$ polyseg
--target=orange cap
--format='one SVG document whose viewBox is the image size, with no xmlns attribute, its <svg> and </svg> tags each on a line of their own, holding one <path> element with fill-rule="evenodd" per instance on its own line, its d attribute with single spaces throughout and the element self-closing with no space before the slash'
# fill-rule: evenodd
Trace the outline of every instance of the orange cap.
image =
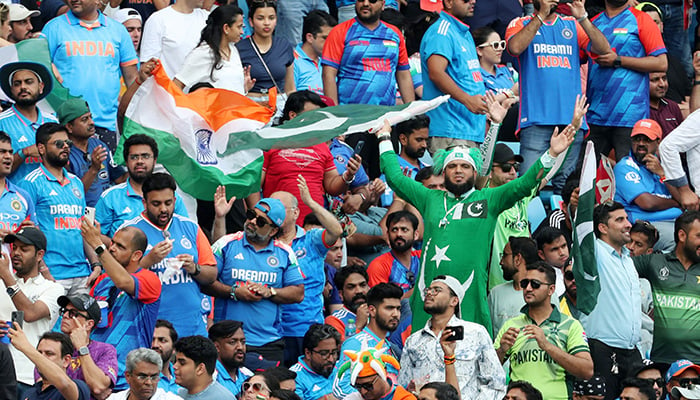
<svg viewBox="0 0 700 400">
<path fill-rule="evenodd" d="M 662 129 L 659 124 L 655 121 L 651 119 L 642 119 L 637 122 L 633 127 L 631 133 L 631 137 L 639 135 L 644 135 L 653 140 L 660 139 L 662 138 Z"/>
</svg>

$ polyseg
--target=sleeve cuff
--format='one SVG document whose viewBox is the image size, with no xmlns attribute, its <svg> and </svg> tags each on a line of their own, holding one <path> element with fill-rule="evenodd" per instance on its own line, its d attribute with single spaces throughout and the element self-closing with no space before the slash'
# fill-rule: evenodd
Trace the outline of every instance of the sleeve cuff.
<svg viewBox="0 0 700 400">
<path fill-rule="evenodd" d="M 663 181 L 663 182 L 668 184 L 674 187 L 681 187 L 686 186 L 689 184 L 687 176 L 683 176 L 675 179 L 667 179 Z"/>
<path fill-rule="evenodd" d="M 548 169 L 553 167 L 556 161 L 556 158 L 551 156 L 549 152 L 549 150 L 547 150 L 540 158 L 541 163 L 542 163 L 544 168 L 548 168 Z"/>
<path fill-rule="evenodd" d="M 391 140 L 384 140 L 379 143 L 379 153 L 380 155 L 386 152 L 394 152 L 394 149 Z"/>
</svg>

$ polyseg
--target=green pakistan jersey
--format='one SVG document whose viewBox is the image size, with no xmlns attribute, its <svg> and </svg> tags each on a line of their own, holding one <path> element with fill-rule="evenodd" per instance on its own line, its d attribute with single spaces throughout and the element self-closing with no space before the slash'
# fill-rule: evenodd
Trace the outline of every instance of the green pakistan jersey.
<svg viewBox="0 0 700 400">
<path fill-rule="evenodd" d="M 640 277 L 647 279 L 651 283 L 654 308 L 654 319 L 653 342 L 651 354 L 651 359 L 658 362 L 670 363 L 682 358 L 700 361 L 700 264 L 694 264 L 686 271 L 674 253 L 644 255 L 632 258 Z"/>
<path fill-rule="evenodd" d="M 521 177 L 496 188 L 473 189 L 457 198 L 450 192 L 429 189 L 414 180 L 403 175 L 390 142 L 380 142 L 381 166 L 389 185 L 397 195 L 417 208 L 424 220 L 424 234 L 420 270 L 411 301 L 413 313 L 413 326 L 424 326 L 429 316 L 423 309 L 423 292 L 436 275 L 450 275 L 461 281 L 466 293 L 460 306 L 462 320 L 478 323 L 485 327 L 490 334 L 492 329 L 487 300 L 488 265 L 494 231 L 499 214 L 512 207 L 517 201 L 530 195 L 554 163 L 554 159 L 546 153 Z M 543 161 L 547 164 L 548 169 L 543 166 Z"/>
<path fill-rule="evenodd" d="M 513 346 L 506 352 L 506 356 L 510 361 L 510 381 L 523 380 L 529 382 L 542 393 L 543 398 L 549 400 L 566 400 L 571 398 L 573 378 L 543 350 L 538 345 L 534 338 L 530 339 L 523 333 L 521 328 L 536 323 L 528 316 L 528 306 L 523 306 L 522 314 L 507 321 L 501 328 L 495 340 L 495 348 L 499 349 L 502 336 L 509 328 L 514 327 L 521 330 Z M 548 341 L 572 355 L 582 352 L 590 352 L 583 328 L 579 321 L 567 315 L 560 313 L 555 306 L 550 317 L 539 325 Z"/>
</svg>

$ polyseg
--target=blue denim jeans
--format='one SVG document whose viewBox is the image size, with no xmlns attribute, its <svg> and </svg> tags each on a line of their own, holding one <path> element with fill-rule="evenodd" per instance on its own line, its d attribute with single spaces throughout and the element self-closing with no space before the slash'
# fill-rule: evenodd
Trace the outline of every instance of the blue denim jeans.
<svg viewBox="0 0 700 400">
<path fill-rule="evenodd" d="M 277 2 L 278 20 L 275 33 L 278 36 L 286 39 L 294 46 L 302 41 L 303 18 L 310 12 L 317 9 L 329 12 L 328 6 L 324 0 L 283 0 Z"/>
<path fill-rule="evenodd" d="M 551 137 L 555 126 L 531 126 L 521 130 L 519 135 L 520 139 L 520 154 L 524 160 L 519 171 L 521 175 L 525 173 L 529 167 L 533 165 L 542 154 L 549 149 Z M 567 177 L 573 172 L 576 167 L 583 140 L 584 132 L 579 130 L 563 165 L 559 172 L 555 175 L 551 182 L 554 189 L 554 193 L 560 194 Z"/>
<path fill-rule="evenodd" d="M 663 27 L 664 25 L 663 39 L 668 52 L 680 60 L 688 76 L 693 76 L 692 58 L 689 39 L 687 31 L 683 29 L 683 4 L 661 4 L 659 7 L 663 14 Z"/>
</svg>

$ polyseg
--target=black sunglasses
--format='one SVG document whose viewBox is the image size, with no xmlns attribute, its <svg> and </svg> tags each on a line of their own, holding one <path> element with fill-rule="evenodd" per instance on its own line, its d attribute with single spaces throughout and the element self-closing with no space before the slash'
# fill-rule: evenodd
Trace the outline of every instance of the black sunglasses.
<svg viewBox="0 0 700 400">
<path fill-rule="evenodd" d="M 269 224 L 270 226 L 273 223 L 265 221 L 262 217 L 258 215 L 252 210 L 247 210 L 246 213 L 246 219 L 249 220 L 255 220 L 256 225 L 260 228 L 262 228 Z"/>
<path fill-rule="evenodd" d="M 74 309 L 68 309 L 64 307 L 62 307 L 59 311 L 59 315 L 64 315 L 67 311 L 69 318 L 76 318 L 77 316 L 81 316 L 86 319 L 90 318 L 86 315 Z"/>
<path fill-rule="evenodd" d="M 518 162 L 514 162 L 512 163 L 507 163 L 495 164 L 495 165 L 500 167 L 504 173 L 509 173 L 511 170 L 511 168 L 514 168 L 516 172 L 518 172 L 520 168 L 520 163 Z"/>
<path fill-rule="evenodd" d="M 565 280 L 572 281 L 575 279 L 573 271 L 569 270 L 564 272 L 564 276 Z"/>
<path fill-rule="evenodd" d="M 680 386 L 684 388 L 688 388 L 692 385 L 700 385 L 700 378 L 683 378 L 678 380 Z"/>
<path fill-rule="evenodd" d="M 373 390 L 375 382 L 379 376 L 377 374 L 374 379 L 370 382 L 360 383 L 355 383 L 355 384 L 351 386 L 356 389 L 359 393 L 362 390 L 366 390 L 364 391 L 370 392 Z"/>
<path fill-rule="evenodd" d="M 62 148 L 66 145 L 68 145 L 68 147 L 72 147 L 73 145 L 73 141 L 71 140 L 56 140 L 52 143 L 58 148 Z"/>
<path fill-rule="evenodd" d="M 641 379 L 644 381 L 648 383 L 648 384 L 653 387 L 655 383 L 659 388 L 664 387 L 665 383 L 664 379 L 662 378 L 657 378 L 655 379 L 649 378 L 647 379 Z"/>
<path fill-rule="evenodd" d="M 520 281 L 520 285 L 522 289 L 526 289 L 530 284 L 534 290 L 538 289 L 543 285 L 551 285 L 551 283 L 542 282 L 536 279 L 523 279 L 521 280 Z"/>
</svg>

